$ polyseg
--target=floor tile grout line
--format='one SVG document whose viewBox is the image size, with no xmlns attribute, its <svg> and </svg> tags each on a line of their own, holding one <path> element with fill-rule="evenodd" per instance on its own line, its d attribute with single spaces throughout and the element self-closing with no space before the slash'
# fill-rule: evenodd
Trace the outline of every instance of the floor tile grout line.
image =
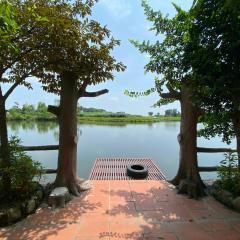
<svg viewBox="0 0 240 240">
<path fill-rule="evenodd" d="M 110 226 L 111 218 L 111 213 L 110 215 L 111 207 L 111 182 L 109 179 L 108 189 L 109 187 L 109 199 L 108 210 L 107 215 L 108 213 L 108 232 L 109 236 L 108 239 L 110 240 L 111 238 L 110 239 L 111 227 L 110 228 L 111 224 Z"/>
</svg>

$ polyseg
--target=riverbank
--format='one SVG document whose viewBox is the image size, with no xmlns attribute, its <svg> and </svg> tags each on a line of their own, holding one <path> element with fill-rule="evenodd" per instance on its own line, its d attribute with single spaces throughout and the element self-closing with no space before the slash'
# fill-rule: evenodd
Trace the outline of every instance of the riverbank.
<svg viewBox="0 0 240 240">
<path fill-rule="evenodd" d="M 79 122 L 90 123 L 151 123 L 163 121 L 180 121 L 180 116 L 172 116 L 154 115 L 154 117 L 152 112 L 151 115 L 147 116 L 129 114 L 124 112 L 113 112 L 107 111 L 103 109 L 93 108 L 86 108 L 81 106 L 77 108 L 77 117 Z M 37 106 L 25 104 L 21 107 L 17 105 L 9 109 L 7 113 L 7 119 L 10 121 L 55 121 L 58 119 L 54 115 L 49 112 L 47 107 L 45 103 L 40 102 Z"/>
<path fill-rule="evenodd" d="M 151 123 L 165 121 L 180 121 L 180 117 L 154 117 L 136 116 L 118 117 L 96 117 L 84 116 L 80 116 L 82 117 L 78 117 L 79 122 L 90 123 L 98 122 L 105 123 Z"/>
<path fill-rule="evenodd" d="M 78 122 L 89 123 L 152 123 L 156 122 L 173 121 L 180 121 L 180 117 L 163 117 L 165 116 L 158 117 L 138 116 L 131 116 L 121 117 L 105 116 L 107 117 L 101 116 L 78 116 Z M 21 117 L 15 118 L 8 118 L 9 123 L 10 122 L 19 121 L 25 121 L 32 122 L 30 121 L 49 122 L 55 122 L 57 119 L 54 117 L 44 117 L 46 118 L 39 116 L 23 116 L 20 118 Z"/>
</svg>

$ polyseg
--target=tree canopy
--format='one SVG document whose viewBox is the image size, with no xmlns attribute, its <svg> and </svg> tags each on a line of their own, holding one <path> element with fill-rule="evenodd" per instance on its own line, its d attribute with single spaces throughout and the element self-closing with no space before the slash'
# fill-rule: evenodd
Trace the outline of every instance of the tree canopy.
<svg viewBox="0 0 240 240">
<path fill-rule="evenodd" d="M 45 91 L 60 95 L 60 102 L 59 106 L 49 106 L 49 111 L 58 116 L 59 126 L 59 145 L 58 170 L 55 185 L 67 187 L 72 194 L 78 195 L 81 188 L 77 173 L 77 143 L 78 139 L 77 132 L 77 103 L 79 98 L 84 97 L 96 97 L 108 93 L 107 89 L 94 92 L 87 92 L 87 86 L 93 85 L 114 79 L 113 71 L 122 71 L 126 68 L 122 63 L 117 61 L 111 54 L 114 47 L 120 44 L 120 40 L 115 40 L 111 35 L 110 30 L 91 19 L 91 8 L 95 1 L 47 1 L 43 0 L 41 1 L 35 1 L 35 6 L 39 15 L 47 17 L 46 23 L 38 28 L 38 36 L 37 40 L 44 46 L 43 50 L 33 53 L 33 58 L 38 59 L 38 70 L 34 74 L 42 84 Z"/>
<path fill-rule="evenodd" d="M 240 58 L 239 54 L 240 48 L 240 6 L 234 1 L 219 0 L 209 1 L 198 1 L 194 9 L 195 21 L 191 31 L 191 42 L 188 51 L 194 71 L 195 82 L 193 82 L 194 100 L 200 106 L 205 109 L 206 114 L 204 118 L 206 125 L 205 131 L 200 132 L 205 136 L 213 136 L 217 134 L 223 135 L 223 141 L 230 142 L 231 138 L 237 134 L 234 128 L 235 123 L 240 116 L 239 112 L 240 94 Z"/>
<path fill-rule="evenodd" d="M 199 0 L 194 7 L 193 12 L 195 19 L 193 26 L 190 33 L 191 37 L 187 51 L 187 56 L 192 65 L 194 76 L 194 80 L 192 86 L 194 96 L 192 100 L 204 110 L 205 114 L 202 120 L 204 122 L 205 128 L 198 133 L 207 138 L 219 135 L 223 136 L 223 141 L 230 143 L 234 137 L 236 137 L 237 149 L 239 156 L 238 163 L 240 167 L 240 111 L 239 107 L 240 103 L 240 54 L 240 44 L 239 40 L 240 34 L 240 6 L 236 2 L 227 0 L 211 1 L 207 0 L 205 1 Z"/>
<path fill-rule="evenodd" d="M 5 48 L 14 48 L 14 46 L 10 41 L 9 35 L 12 33 L 17 31 L 18 27 L 16 22 L 14 18 L 14 12 L 12 6 L 8 1 L 4 0 L 0 2 L 0 50 L 4 49 Z"/>
<path fill-rule="evenodd" d="M 78 81 L 79 96 L 86 97 L 91 96 L 85 92 L 86 85 L 94 85 L 114 78 L 112 71 L 121 71 L 126 68 L 122 63 L 118 63 L 110 54 L 114 47 L 121 43 L 112 37 L 109 30 L 90 18 L 91 11 L 94 1 L 86 1 L 86 4 L 81 1 L 56 1 L 52 2 L 46 1 L 36 1 L 35 6 L 48 20 L 45 26 L 40 29 L 40 41 L 47 46 L 47 51 L 42 51 L 38 57 L 44 61 L 42 71 L 35 75 L 40 78 L 44 89 L 49 92 L 60 94 L 60 82 L 59 75 L 64 72 L 70 72 L 75 74 Z"/>
</svg>

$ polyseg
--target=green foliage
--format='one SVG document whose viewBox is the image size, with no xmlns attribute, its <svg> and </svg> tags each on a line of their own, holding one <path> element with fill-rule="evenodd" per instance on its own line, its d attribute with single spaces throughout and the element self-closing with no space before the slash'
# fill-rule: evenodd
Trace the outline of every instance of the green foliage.
<svg viewBox="0 0 240 240">
<path fill-rule="evenodd" d="M 185 11 L 175 4 L 172 5 L 178 13 L 172 18 L 165 16 L 159 11 L 155 11 L 148 5 L 147 1 L 143 0 L 142 3 L 146 17 L 154 26 L 149 30 L 155 31 L 157 40 L 155 42 L 149 41 L 140 42 L 136 40 L 129 40 L 141 53 L 147 53 L 150 57 L 150 61 L 145 67 L 145 71 L 154 73 L 158 75 L 164 75 L 160 80 L 157 76 L 155 79 L 155 87 L 140 93 L 125 91 L 125 94 L 132 97 L 149 95 L 153 92 L 157 92 L 161 98 L 152 106 L 157 107 L 174 102 L 179 99 L 179 93 L 182 89 L 183 84 L 187 84 L 192 74 L 191 68 L 191 64 L 185 60 L 185 51 L 189 41 L 190 41 L 190 32 L 193 20 L 193 16 L 191 11 Z M 171 94 L 166 95 L 163 91 L 167 88 Z"/>
<path fill-rule="evenodd" d="M 47 111 L 47 107 L 45 103 L 39 102 L 36 108 L 34 105 L 28 104 L 24 104 L 21 108 L 17 105 L 8 110 L 7 117 L 8 120 L 54 120 L 55 118 L 55 116 Z"/>
<path fill-rule="evenodd" d="M 180 90 L 182 79 L 187 77 L 186 74 L 190 69 L 190 65 L 185 61 L 184 57 L 184 52 L 186 45 L 187 36 L 191 27 L 192 19 L 191 13 L 182 10 L 174 4 L 174 6 L 177 10 L 176 16 L 172 18 L 164 17 L 160 11 L 155 11 L 148 5 L 146 1 L 143 1 L 142 3 L 147 19 L 153 23 L 153 27 L 152 30 L 156 31 L 156 36 L 163 38 L 164 36 L 163 40 L 157 40 L 154 44 L 149 41 L 144 41 L 141 43 L 137 41 L 131 41 L 134 46 L 139 49 L 140 53 L 146 53 L 150 55 L 150 59 L 149 63 L 145 67 L 146 72 L 153 72 L 159 74 L 163 74 L 162 84 L 170 84 L 172 88 L 176 90 Z"/>
<path fill-rule="evenodd" d="M 21 107 L 20 108 L 18 104 L 9 109 L 7 115 L 7 119 L 10 120 L 55 120 L 56 118 L 54 115 L 48 112 L 47 107 L 45 103 L 39 102 L 36 107 L 33 105 L 29 104 L 25 104 Z M 123 112 L 115 112 L 117 113 L 107 111 L 103 109 L 93 108 L 88 108 L 81 106 L 80 105 L 77 109 L 77 115 L 80 117 L 95 117 L 116 118 L 122 118 L 130 116 L 130 114 L 127 114 Z"/>
<path fill-rule="evenodd" d="M 14 31 L 17 29 L 17 25 L 14 19 L 13 20 L 14 14 L 11 4 L 7 1 L 4 1 L 4 0 L 0 2 L 0 33 L 1 37 L 5 37 L 9 32 Z"/>
<path fill-rule="evenodd" d="M 99 83 L 114 79 L 113 71 L 119 72 L 124 70 L 125 66 L 121 62 L 117 62 L 115 58 L 111 54 L 114 47 L 119 45 L 120 41 L 113 38 L 110 31 L 106 26 L 102 26 L 91 18 L 91 8 L 95 1 L 50 1 L 45 0 L 35 3 L 36 10 L 40 16 L 46 16 L 48 21 L 45 25 L 41 24 L 38 29 L 38 36 L 37 41 L 42 45 L 46 46 L 41 52 L 34 55 L 34 58 L 39 60 L 43 67 L 33 75 L 38 77 L 43 85 L 43 89 L 49 92 L 59 94 L 61 87 L 60 75 L 64 73 L 71 73 L 77 80 L 77 88 L 86 88 L 87 85 L 95 85 Z"/>
<path fill-rule="evenodd" d="M 156 88 L 151 88 L 142 92 L 130 92 L 130 91 L 126 89 L 124 90 L 124 94 L 130 97 L 134 97 L 147 96 L 155 92 L 156 92 Z"/>
<path fill-rule="evenodd" d="M 0 64 L 1 68 L 0 75 L 0 84 L 9 83 L 14 83 L 11 90 L 9 88 L 2 97 L 6 100 L 18 85 L 23 85 L 31 89 L 31 84 L 25 81 L 28 77 L 32 76 L 33 72 L 36 71 L 41 64 L 37 59 L 33 57 L 36 53 L 41 51 L 44 47 L 37 41 L 38 27 L 44 25 L 48 21 L 45 16 L 40 16 L 36 11 L 35 1 L 30 1 L 4 0 L 0 2 Z"/>
<path fill-rule="evenodd" d="M 219 178 L 218 182 L 222 188 L 229 191 L 235 195 L 236 196 L 240 196 L 240 170 L 238 167 L 237 160 L 238 162 L 238 157 L 236 154 L 228 153 L 230 154 L 225 154 L 225 159 L 221 161 L 221 165 L 218 169 L 218 178 Z"/>
<path fill-rule="evenodd" d="M 125 117 L 119 117 L 115 115 L 114 117 L 101 116 L 95 117 L 89 116 L 85 116 L 79 117 L 79 121 L 82 122 L 91 123 L 152 123 L 160 121 L 165 121 L 165 119 L 164 118 L 160 119 L 150 116 L 136 116 L 132 115 Z M 166 119 L 166 121 L 170 120 L 171 121 L 173 119 Z"/>
<path fill-rule="evenodd" d="M 165 111 L 165 115 L 166 117 L 173 116 L 173 117 L 180 116 L 180 112 L 178 111 L 176 110 L 178 109 L 168 109 L 166 110 Z"/>
<path fill-rule="evenodd" d="M 28 197 L 36 188 L 36 181 L 40 181 L 42 171 L 42 167 L 40 163 L 32 160 L 30 156 L 29 156 L 21 149 L 20 144 L 20 140 L 16 137 L 12 137 L 9 142 L 10 150 L 10 156 L 11 166 L 8 168 L 1 168 L 0 183 L 0 188 L 1 190 L 3 181 L 2 177 L 2 173 L 7 172 L 11 179 L 11 192 L 7 192 L 8 196 L 4 196 L 4 192 L 1 192 L 0 199 L 4 198 L 9 199 L 23 199 Z"/>
<path fill-rule="evenodd" d="M 39 102 L 37 106 L 37 112 L 42 113 L 46 113 L 47 111 L 47 107 L 45 103 L 41 102 Z"/>
<path fill-rule="evenodd" d="M 192 89 L 194 93 L 193 101 L 198 105 L 204 109 L 207 114 L 203 119 L 208 130 L 204 132 L 205 137 L 223 134 L 223 139 L 228 142 L 236 133 L 234 129 L 234 122 L 240 118 L 240 113 L 239 109 L 240 97 L 239 90 L 240 92 L 240 53 L 240 23 L 239 19 L 240 13 L 240 6 L 238 1 L 226 0 L 198 0 L 193 10 L 195 20 L 190 32 L 191 36 L 191 41 L 187 50 L 188 61 L 191 62 L 194 73 L 194 80 L 192 83 Z"/>
<path fill-rule="evenodd" d="M 18 31 L 18 26 L 15 20 L 15 13 L 13 9 L 11 4 L 8 1 L 4 0 L 0 2 L 0 50 L 5 49 L 9 49 L 11 52 L 12 50 L 16 52 L 17 50 L 14 43 L 11 41 L 10 36 L 11 34 L 16 33 L 17 29 Z"/>
<path fill-rule="evenodd" d="M 89 113 L 87 112 L 91 113 L 90 112 L 94 113 L 92 112 L 97 113 L 104 113 L 107 111 L 103 109 L 93 108 L 91 107 L 89 108 L 81 106 L 78 107 L 78 112 Z"/>
<path fill-rule="evenodd" d="M 230 118 L 228 113 L 224 111 L 221 111 L 223 112 L 209 114 L 207 113 L 203 116 L 202 116 L 200 120 L 203 124 L 204 128 L 199 130 L 198 132 L 198 136 L 200 137 L 204 137 L 208 139 L 212 138 L 216 136 L 222 137 L 222 141 L 228 143 L 226 144 L 230 144 L 232 140 L 235 135 L 234 128 L 232 121 L 231 122 L 229 118 Z"/>
</svg>

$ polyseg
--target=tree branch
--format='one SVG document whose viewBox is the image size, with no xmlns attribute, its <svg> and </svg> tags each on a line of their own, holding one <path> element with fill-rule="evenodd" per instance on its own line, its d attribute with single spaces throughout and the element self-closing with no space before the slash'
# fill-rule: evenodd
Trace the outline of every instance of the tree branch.
<svg viewBox="0 0 240 240">
<path fill-rule="evenodd" d="M 0 85 L 0 95 L 1 99 L 3 96 L 2 92 L 1 83 Z"/>
<path fill-rule="evenodd" d="M 169 91 L 169 93 L 173 94 L 172 95 L 172 98 L 174 98 L 178 100 L 182 99 L 181 98 L 181 93 L 173 89 L 171 85 L 169 84 L 171 83 L 167 83 L 166 86 Z"/>
<path fill-rule="evenodd" d="M 51 105 L 48 105 L 48 112 L 49 112 L 57 116 L 58 117 L 60 113 L 60 107 L 55 106 Z"/>
<path fill-rule="evenodd" d="M 26 50 L 26 51 L 19 54 L 18 57 L 17 57 L 11 62 L 2 69 L 3 72 L 5 72 L 10 68 L 16 63 L 22 59 L 25 54 L 29 53 L 34 49 L 29 48 L 31 49 Z"/>
<path fill-rule="evenodd" d="M 4 95 L 4 99 L 6 100 L 9 96 L 20 83 L 24 81 L 27 77 L 29 77 L 31 73 L 27 73 L 25 74 L 17 81 L 12 85 Z"/>
<path fill-rule="evenodd" d="M 81 93 L 80 97 L 96 97 L 107 93 L 110 91 L 108 89 L 104 89 L 99 91 L 93 92 L 85 92 Z"/>
<path fill-rule="evenodd" d="M 159 93 L 161 98 L 168 99 L 176 99 L 175 96 L 176 95 L 170 92 L 167 93 Z"/>
<path fill-rule="evenodd" d="M 5 94 L 4 97 L 5 101 L 9 96 L 20 83 L 21 82 L 15 82 L 8 90 Z"/>
<path fill-rule="evenodd" d="M 82 85 L 78 91 L 78 97 L 79 99 L 82 95 L 83 94 L 86 92 L 86 88 L 90 82 L 91 81 L 84 81 Z"/>
</svg>

